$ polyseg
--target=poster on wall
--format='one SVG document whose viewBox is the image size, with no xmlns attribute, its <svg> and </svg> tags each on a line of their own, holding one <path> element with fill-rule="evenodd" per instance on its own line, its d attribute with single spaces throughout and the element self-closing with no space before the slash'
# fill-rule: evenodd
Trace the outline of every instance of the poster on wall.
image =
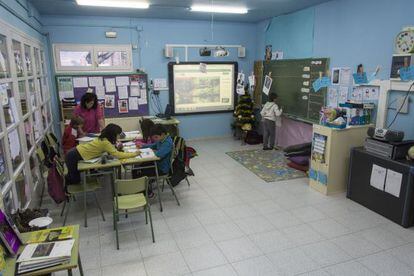
<svg viewBox="0 0 414 276">
<path fill-rule="evenodd" d="M 128 113 L 129 109 L 128 111 L 128 100 L 124 100 L 126 99 L 122 100 L 118 100 L 118 109 L 119 113 Z"/>
<path fill-rule="evenodd" d="M 115 96 L 113 95 L 105 95 L 105 108 L 115 108 Z"/>
</svg>

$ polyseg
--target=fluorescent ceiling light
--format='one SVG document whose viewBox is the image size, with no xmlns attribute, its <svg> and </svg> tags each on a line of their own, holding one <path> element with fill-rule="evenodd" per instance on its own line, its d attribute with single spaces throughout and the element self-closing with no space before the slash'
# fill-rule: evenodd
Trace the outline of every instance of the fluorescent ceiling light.
<svg viewBox="0 0 414 276">
<path fill-rule="evenodd" d="M 191 11 L 201 12 L 218 13 L 227 13 L 240 14 L 244 14 L 248 13 L 248 9 L 245 7 L 236 7 L 226 6 L 206 5 L 194 5 L 190 7 Z"/>
<path fill-rule="evenodd" d="M 149 8 L 149 3 L 141 1 L 131 0 L 76 0 L 76 1 L 78 5 L 89 6 L 109 7 L 122 8 L 128 8 L 145 9 Z"/>
</svg>

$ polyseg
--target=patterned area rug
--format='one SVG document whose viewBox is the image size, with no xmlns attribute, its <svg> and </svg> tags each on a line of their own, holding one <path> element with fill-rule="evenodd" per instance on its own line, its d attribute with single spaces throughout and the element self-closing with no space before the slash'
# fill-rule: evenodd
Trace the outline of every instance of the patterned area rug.
<svg viewBox="0 0 414 276">
<path fill-rule="evenodd" d="M 298 178 L 306 177 L 306 174 L 300 171 L 291 168 L 287 166 L 287 160 L 284 155 L 282 151 L 277 151 L 273 150 L 269 151 L 264 151 L 260 149 L 256 150 L 250 150 L 229 152 L 225 153 L 241 164 L 262 179 L 267 182 L 281 181 L 293 179 Z"/>
</svg>

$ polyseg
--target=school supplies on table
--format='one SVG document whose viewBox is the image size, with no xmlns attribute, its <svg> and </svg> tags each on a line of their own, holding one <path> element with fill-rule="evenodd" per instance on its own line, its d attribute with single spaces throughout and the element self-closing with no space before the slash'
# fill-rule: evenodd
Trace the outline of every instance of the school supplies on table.
<svg viewBox="0 0 414 276">
<path fill-rule="evenodd" d="M 17 268 L 19 274 L 25 273 L 63 264 L 64 263 L 70 262 L 72 249 L 75 241 L 76 240 L 72 239 L 68 240 L 55 242 L 43 243 L 36 243 L 27 245 L 17 260 L 18 266 L 18 270 Z"/>
<path fill-rule="evenodd" d="M 48 242 L 63 240 L 71 239 L 73 236 L 74 231 L 74 227 L 72 226 L 65 226 L 67 227 L 62 227 L 50 229 L 39 231 L 34 232 L 27 241 L 27 243 L 31 243 Z"/>
<path fill-rule="evenodd" d="M 149 148 L 143 148 L 145 149 L 140 149 L 140 155 L 135 158 L 151 158 L 156 157 L 156 156 L 153 150 Z"/>
<path fill-rule="evenodd" d="M 94 140 L 94 138 L 86 136 L 83 137 L 75 139 L 80 143 L 85 143 L 90 142 Z"/>
</svg>

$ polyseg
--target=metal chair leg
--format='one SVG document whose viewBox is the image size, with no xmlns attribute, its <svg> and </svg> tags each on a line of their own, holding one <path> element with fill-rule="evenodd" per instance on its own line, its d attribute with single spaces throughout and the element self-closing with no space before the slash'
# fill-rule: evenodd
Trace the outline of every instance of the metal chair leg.
<svg viewBox="0 0 414 276">
<path fill-rule="evenodd" d="M 119 218 L 118 215 L 118 210 L 114 211 L 116 212 L 115 215 L 116 216 L 115 220 L 115 224 L 116 240 L 117 250 L 119 250 L 119 244 L 118 229 L 118 224 L 117 222 Z"/>
<path fill-rule="evenodd" d="M 150 207 L 147 203 L 148 212 L 150 223 L 151 230 L 152 234 L 153 243 L 155 243 L 155 239 L 153 227 L 152 218 Z"/>
<path fill-rule="evenodd" d="M 60 214 L 60 217 L 62 217 L 66 206 L 67 200 L 66 198 L 65 200 Z"/>
<path fill-rule="evenodd" d="M 163 179 L 162 184 L 162 188 L 161 190 L 163 193 L 165 184 L 165 179 Z"/>
<path fill-rule="evenodd" d="M 43 177 L 43 170 L 41 171 L 42 175 L 42 183 L 43 183 L 40 197 L 39 208 L 42 206 L 44 193 L 46 182 L 44 178 Z"/>
<path fill-rule="evenodd" d="M 163 210 L 162 204 L 161 197 L 160 185 L 159 185 L 158 181 L 156 181 L 157 185 L 158 196 L 160 208 L 160 212 L 164 211 Z"/>
<path fill-rule="evenodd" d="M 66 211 L 63 223 L 63 226 L 67 225 L 66 224 L 67 218 L 70 208 L 71 203 L 70 202 L 70 197 L 67 204 L 67 206 Z"/>
<path fill-rule="evenodd" d="M 94 197 L 97 205 L 100 211 L 103 221 L 105 221 L 105 217 L 102 209 L 99 203 L 96 193 L 94 191 L 93 195 L 94 193 Z"/>
<path fill-rule="evenodd" d="M 146 224 L 148 224 L 148 220 L 147 207 L 144 207 L 145 217 Z"/>
<path fill-rule="evenodd" d="M 178 206 L 180 206 L 180 203 L 177 196 L 171 183 L 169 179 L 165 180 L 167 181 L 167 183 L 169 186 L 177 202 Z"/>
<path fill-rule="evenodd" d="M 188 187 L 190 187 L 190 183 L 187 176 L 186 175 L 185 179 L 188 184 Z"/>
</svg>

